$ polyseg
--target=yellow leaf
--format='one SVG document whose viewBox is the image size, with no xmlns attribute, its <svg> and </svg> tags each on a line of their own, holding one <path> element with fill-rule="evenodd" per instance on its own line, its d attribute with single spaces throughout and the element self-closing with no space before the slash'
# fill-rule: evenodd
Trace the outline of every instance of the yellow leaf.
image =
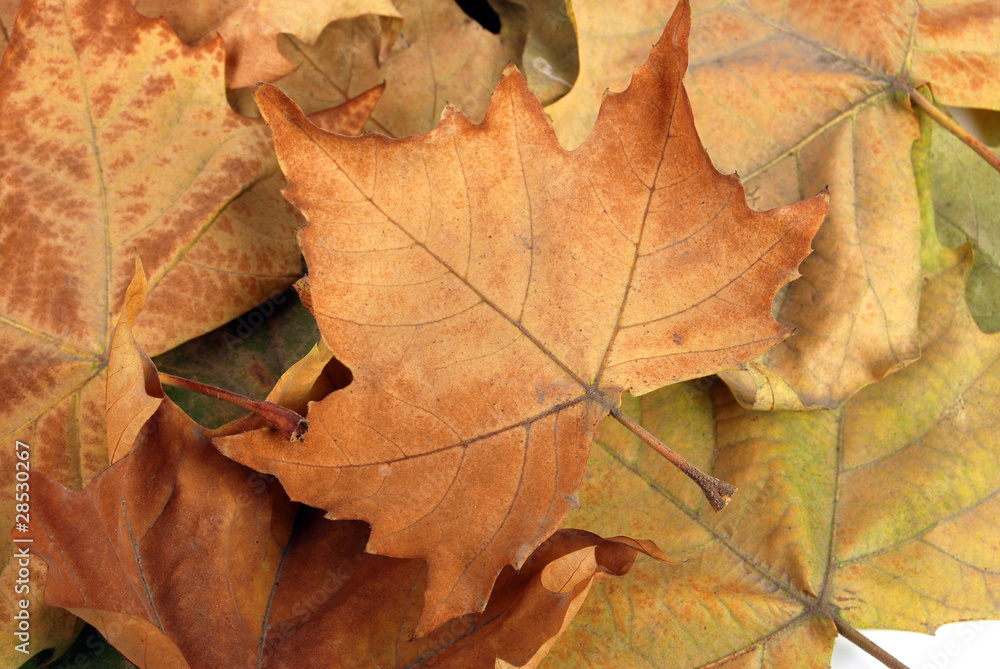
<svg viewBox="0 0 1000 669">
<path fill-rule="evenodd" d="M 694 462 L 735 483 L 741 492 L 722 514 L 715 515 L 673 472 L 615 424 L 603 425 L 600 446 L 594 450 L 580 494 L 582 507 L 565 522 L 599 531 L 649 535 L 668 553 L 685 561 L 675 566 L 640 562 L 626 578 L 604 586 L 589 600 L 543 667 L 578 666 L 581 655 L 594 666 L 645 666 L 670 667 L 733 666 L 827 667 L 838 622 L 858 628 L 887 628 L 929 632 L 947 622 L 998 617 L 1000 546 L 995 529 L 1000 520 L 1000 431 L 995 404 L 1000 387 L 1000 337 L 981 333 L 965 307 L 962 288 L 972 259 L 967 251 L 925 286 L 921 304 L 921 360 L 857 394 L 839 410 L 760 413 L 740 408 L 722 384 L 686 383 L 627 402 L 628 410 L 668 443 L 684 443 Z"/>
</svg>

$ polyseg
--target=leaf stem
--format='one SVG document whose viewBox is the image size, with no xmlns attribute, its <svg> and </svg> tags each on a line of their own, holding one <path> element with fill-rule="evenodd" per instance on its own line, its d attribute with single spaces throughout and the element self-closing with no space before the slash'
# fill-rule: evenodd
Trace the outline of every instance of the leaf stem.
<svg viewBox="0 0 1000 669">
<path fill-rule="evenodd" d="M 890 669 L 908 669 L 908 667 L 858 631 L 849 624 L 841 619 L 838 615 L 832 615 L 833 619 L 839 634 L 849 640 L 863 650 Z"/>
<path fill-rule="evenodd" d="M 279 429 L 286 433 L 291 441 L 297 441 L 307 430 L 309 423 L 305 418 L 293 410 L 268 402 L 247 397 L 210 385 L 160 372 L 158 372 L 159 379 L 162 384 L 185 389 L 224 401 L 248 410 L 260 416 Z"/>
<path fill-rule="evenodd" d="M 611 415 L 642 440 L 663 456 L 681 471 L 700 486 L 713 509 L 720 511 L 728 504 L 737 489 L 732 485 L 706 474 L 690 463 L 679 454 L 668 447 L 644 428 L 640 424 L 617 407 L 612 407 L 610 411 Z"/>
<path fill-rule="evenodd" d="M 907 86 L 907 92 L 912 102 L 936 122 L 954 135 L 979 155 L 996 170 L 1000 173 L 1000 158 L 946 113 L 925 97 L 913 87 Z"/>
</svg>

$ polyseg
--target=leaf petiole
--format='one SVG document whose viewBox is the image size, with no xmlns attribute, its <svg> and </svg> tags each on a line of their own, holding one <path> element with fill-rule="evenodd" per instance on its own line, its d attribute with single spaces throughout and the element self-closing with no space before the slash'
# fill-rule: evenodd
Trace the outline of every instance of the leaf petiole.
<svg viewBox="0 0 1000 669">
<path fill-rule="evenodd" d="M 717 511 L 721 511 L 729 502 L 732 496 L 737 490 L 734 486 L 708 475 L 690 463 L 679 454 L 668 447 L 618 407 L 611 407 L 610 414 L 637 436 L 672 463 L 682 472 L 698 484 L 701 488 L 712 507 Z"/>
<path fill-rule="evenodd" d="M 993 153 L 988 147 L 973 136 L 963 127 L 914 88 L 907 85 L 906 91 L 912 102 L 936 122 L 966 144 L 996 170 L 1000 173 L 1000 157 Z"/>
<path fill-rule="evenodd" d="M 837 615 L 832 615 L 833 619 L 839 634 L 853 643 L 890 669 L 909 669 L 907 666 L 869 639 L 863 635 L 855 628 L 844 621 Z"/>
<path fill-rule="evenodd" d="M 160 372 L 158 372 L 159 379 L 162 384 L 189 390 L 230 403 L 253 412 L 287 434 L 290 441 L 296 441 L 302 437 L 308 428 L 309 423 L 304 417 L 292 410 L 276 404 L 243 396 L 214 386 Z"/>
</svg>

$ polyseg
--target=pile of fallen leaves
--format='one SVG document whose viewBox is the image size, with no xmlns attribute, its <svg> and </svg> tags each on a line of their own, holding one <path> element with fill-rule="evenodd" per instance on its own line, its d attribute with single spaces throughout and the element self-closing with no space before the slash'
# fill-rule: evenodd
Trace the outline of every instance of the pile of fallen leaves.
<svg viewBox="0 0 1000 669">
<path fill-rule="evenodd" d="M 0 519 L 13 540 L 0 544 L 0 667 L 58 666 L 229 667 L 827 666 L 838 633 L 898 668 L 856 628 L 931 630 L 949 621 L 1000 618 L 1000 248 L 1000 162 L 954 120 L 943 105 L 1000 110 L 1000 5 L 944 1 L 608 3 L 596 0 L 490 0 L 502 28 L 492 35 L 449 0 L 312 0 L 206 3 L 151 0 L 0 0 L 0 380 Z"/>
</svg>

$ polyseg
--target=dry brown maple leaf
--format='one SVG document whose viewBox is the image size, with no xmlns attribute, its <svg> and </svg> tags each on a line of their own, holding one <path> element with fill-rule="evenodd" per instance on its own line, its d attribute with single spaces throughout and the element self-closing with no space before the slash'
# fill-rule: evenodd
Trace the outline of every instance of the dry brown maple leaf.
<svg viewBox="0 0 1000 669">
<path fill-rule="evenodd" d="M 453 103 L 478 122 L 485 113 L 490 94 L 507 60 L 499 39 L 464 14 L 453 0 L 399 0 L 395 3 L 404 18 L 404 30 L 393 51 L 381 62 L 377 58 L 380 29 L 376 17 L 369 16 L 332 23 L 313 46 L 287 36 L 282 38 L 282 52 L 299 67 L 294 73 L 275 83 L 308 112 L 333 106 L 381 82 L 386 81 L 386 92 L 367 128 L 391 136 L 401 137 L 429 131 L 435 126 L 446 103 Z M 233 102 L 236 109 L 247 115 L 258 115 L 248 88 Z"/>
<path fill-rule="evenodd" d="M 24 1 L 0 73 L 0 251 L 5 279 L 0 290 L 0 431 L 0 491 L 13 495 L 15 438 L 32 445 L 33 463 L 67 486 L 80 487 L 108 464 L 104 427 L 104 375 L 115 312 L 130 276 L 136 250 L 142 252 L 152 275 L 150 300 L 139 324 L 141 342 L 158 353 L 230 320 L 294 281 L 302 266 L 293 232 L 302 219 L 279 195 L 283 183 L 264 123 L 239 117 L 228 108 L 222 83 L 223 57 L 221 40 L 197 49 L 184 46 L 163 22 L 140 18 L 126 1 L 91 2 Z M 358 132 L 379 94 L 375 91 L 323 117 L 342 132 Z M 13 525 L 13 506 L 0 510 L 0 528 Z M 0 622 L 9 624 L 10 600 L 0 598 Z M 36 649 L 43 649 L 43 626 L 33 628 Z M 7 565 L 12 548 L 0 548 L 0 563 Z M 15 575 L 6 569 L 0 583 L 8 583 Z"/>
<path fill-rule="evenodd" d="M 572 154 L 561 149 L 541 107 L 512 65 L 498 86 L 484 121 L 478 127 L 452 108 L 446 111 L 438 128 L 426 135 L 396 141 L 375 134 L 347 140 L 319 131 L 274 86 L 259 87 L 258 101 L 274 133 L 279 159 L 290 183 L 284 194 L 311 220 L 299 237 L 310 269 L 313 305 L 323 337 L 355 377 L 351 385 L 310 406 L 311 431 L 295 446 L 266 430 L 219 441 L 222 451 L 251 467 L 278 475 L 291 497 L 328 510 L 332 517 L 367 519 L 373 526 L 368 551 L 429 560 L 429 582 L 420 631 L 483 606 L 497 573 L 508 563 L 519 565 L 574 506 L 596 424 L 616 406 L 622 390 L 643 393 L 673 382 L 739 366 L 789 334 L 769 313 L 774 292 L 794 275 L 825 212 L 825 195 L 760 214 L 748 209 L 739 180 L 716 172 L 698 140 L 683 85 L 690 17 L 683 3 L 627 92 L 607 97 L 592 137 Z"/>
<path fill-rule="evenodd" d="M 378 26 L 380 56 L 384 60 L 400 32 L 402 17 L 389 0 L 229 0 L 211 3 L 171 0 L 133 0 L 136 10 L 145 16 L 166 18 L 186 44 L 202 44 L 219 34 L 224 38 L 226 50 L 226 85 L 231 88 L 250 86 L 261 80 L 272 81 L 293 71 L 297 67 L 278 52 L 278 38 L 280 33 L 292 33 L 307 44 L 314 43 L 326 25 L 336 20 L 349 19 L 364 15 L 372 15 Z"/>
<path fill-rule="evenodd" d="M 919 129 L 906 92 L 928 81 L 943 104 L 1000 109 L 1000 77 L 986 75 L 1000 69 L 1000 4 L 992 2 L 861 0 L 841 5 L 815 0 L 751 0 L 747 2 L 696 2 L 691 41 L 691 66 L 687 84 L 706 148 L 721 169 L 739 169 L 756 209 L 769 207 L 829 185 L 832 195 L 827 221 L 815 240 L 816 252 L 802 265 L 803 280 L 792 285 L 780 305 L 779 320 L 800 329 L 797 336 L 777 345 L 750 371 L 725 376 L 742 402 L 761 408 L 836 407 L 857 390 L 918 358 L 917 321 L 920 286 L 920 213 L 910 153 Z M 643 57 L 651 40 L 669 16 L 670 3 L 635 3 L 626 11 L 601 0 L 573 0 L 572 5 L 579 32 L 581 72 L 575 88 L 547 110 L 566 146 L 579 145 L 594 121 L 603 90 L 624 88 L 634 59 Z"/>
<path fill-rule="evenodd" d="M 586 532 L 565 529 L 536 551 L 519 574 L 509 570 L 500 579 L 487 609 L 479 616 L 455 620 L 420 640 L 411 640 L 427 572 L 423 560 L 404 560 L 363 553 L 368 528 L 362 523 L 329 521 L 318 510 L 298 511 L 274 481 L 221 456 L 210 444 L 211 435 L 239 429 L 242 420 L 213 433 L 196 424 L 163 395 L 155 368 L 135 342 L 131 330 L 145 297 L 145 275 L 137 265 L 111 351 L 107 396 L 108 429 L 123 456 L 79 493 L 67 490 L 35 470 L 32 477 L 33 517 L 31 533 L 16 535 L 33 539 L 30 549 L 50 564 L 45 594 L 47 603 L 67 608 L 95 626 L 124 654 L 141 667 L 232 667 L 425 666 L 494 667 L 498 657 L 515 666 L 535 666 L 581 605 L 593 583 L 606 574 L 625 574 L 639 552 L 663 558 L 654 545 L 625 538 L 606 540 Z M 323 394 L 316 387 L 331 356 L 318 348 L 284 375 L 268 399 L 295 407 Z"/>
</svg>

